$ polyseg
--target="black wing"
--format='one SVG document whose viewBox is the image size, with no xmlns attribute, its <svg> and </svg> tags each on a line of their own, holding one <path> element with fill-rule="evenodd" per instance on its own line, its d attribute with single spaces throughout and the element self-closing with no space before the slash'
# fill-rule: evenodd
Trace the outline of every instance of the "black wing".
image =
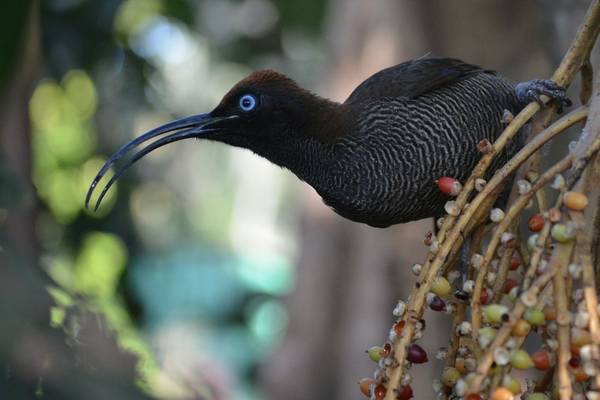
<svg viewBox="0 0 600 400">
<path fill-rule="evenodd" d="M 387 68 L 376 73 L 360 84 L 352 93 L 345 102 L 345 104 L 357 104 L 365 101 L 383 97 L 397 97 L 414 98 L 447 85 L 478 73 L 485 73 L 494 74 L 493 71 L 483 69 L 477 66 L 468 64 L 457 59 L 447 58 L 423 58 L 406 62 Z"/>
</svg>

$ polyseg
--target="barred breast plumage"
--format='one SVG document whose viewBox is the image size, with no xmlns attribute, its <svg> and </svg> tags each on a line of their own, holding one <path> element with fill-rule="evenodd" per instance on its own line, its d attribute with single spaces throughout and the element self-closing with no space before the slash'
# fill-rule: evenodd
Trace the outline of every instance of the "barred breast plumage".
<svg viewBox="0 0 600 400">
<path fill-rule="evenodd" d="M 370 100 L 357 106 L 359 122 L 354 130 L 334 145 L 336 156 L 334 174 L 341 176 L 334 185 L 326 185 L 321 194 L 327 204 L 345 217 L 379 227 L 439 215 L 443 212 L 443 205 L 449 198 L 441 193 L 434 182 L 442 176 L 451 176 L 464 182 L 481 156 L 476 145 L 483 139 L 494 141 L 505 127 L 502 119 L 505 109 L 515 114 L 522 106 L 515 93 L 514 85 L 505 79 L 483 71 L 435 90 L 415 97 L 387 97 Z M 520 145 L 515 143 L 502 155 L 502 159 L 512 155 Z"/>
</svg>

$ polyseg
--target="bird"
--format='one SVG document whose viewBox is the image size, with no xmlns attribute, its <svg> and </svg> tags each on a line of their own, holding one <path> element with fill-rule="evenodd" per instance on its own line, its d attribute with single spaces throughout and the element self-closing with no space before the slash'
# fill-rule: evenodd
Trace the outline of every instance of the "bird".
<svg viewBox="0 0 600 400">
<path fill-rule="evenodd" d="M 452 58 L 429 57 L 411 60 L 379 71 L 358 85 L 344 102 L 336 102 L 317 95 L 303 88 L 290 78 L 272 70 L 257 70 L 234 85 L 212 111 L 175 120 L 151 130 L 124 145 L 107 160 L 91 183 L 85 202 L 86 208 L 97 185 L 112 166 L 129 156 L 106 184 L 96 202 L 96 210 L 109 189 L 131 165 L 154 150 L 173 142 L 188 139 L 204 139 L 247 149 L 288 170 L 315 189 L 325 203 L 338 214 L 350 220 L 380 228 L 416 220 L 443 215 L 448 196 L 440 191 L 435 182 L 439 177 L 452 177 L 461 182 L 465 181 L 482 155 L 476 144 L 486 139 L 493 143 L 505 128 L 503 116 L 507 110 L 514 115 L 532 101 L 541 102 L 540 95 L 546 95 L 560 107 L 572 105 L 563 88 L 550 80 L 535 79 L 516 84 L 496 72 Z M 492 170 L 518 151 L 522 143 L 515 139 L 499 156 Z M 133 154 L 134 149 L 153 139 L 157 139 Z"/>
</svg>

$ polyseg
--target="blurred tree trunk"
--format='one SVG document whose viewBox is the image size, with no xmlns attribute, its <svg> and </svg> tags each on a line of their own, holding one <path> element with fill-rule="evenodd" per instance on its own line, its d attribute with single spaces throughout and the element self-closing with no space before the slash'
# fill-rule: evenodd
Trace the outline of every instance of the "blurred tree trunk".
<svg viewBox="0 0 600 400">
<path fill-rule="evenodd" d="M 368 346 L 381 344 L 392 322 L 391 312 L 398 298 L 406 298 L 415 279 L 410 272 L 411 263 L 422 262 L 426 248 L 421 244 L 425 232 L 431 228 L 431 221 L 422 221 L 380 230 L 343 220 L 325 208 L 313 192 L 307 190 L 301 234 L 302 240 L 301 257 L 298 264 L 298 286 L 289 299 L 290 326 L 282 345 L 262 370 L 268 399 L 363 399 L 355 384 L 362 376 L 371 376 L 376 366 L 362 353 Z M 533 3 L 511 0 L 444 2 L 428 0 L 419 2 L 387 0 L 368 2 L 360 0 L 332 0 L 330 4 L 327 34 L 332 62 L 324 94 L 341 101 L 365 78 L 384 67 L 429 54 L 454 57 L 498 71 L 516 81 L 549 76 L 555 63 L 548 53 L 552 36 L 544 31 L 548 26 Z M 432 379 L 439 376 L 443 364 L 433 358 L 438 348 L 447 345 L 450 317 L 429 314 L 424 344 L 433 366 L 412 368 L 416 399 L 433 398 Z M 570 41 L 573 33 L 559 33 L 568 36 L 563 42 Z M 580 21 L 577 16 L 571 24 L 575 28 Z"/>
<path fill-rule="evenodd" d="M 0 155 L 0 169 L 3 179 L 11 177 L 11 183 L 5 182 L 0 192 L 0 201 L 7 204 L 0 204 L 0 208 L 4 207 L 11 210 L 5 214 L 5 222 L 0 215 L 0 223 L 13 244 L 22 251 L 35 259 L 36 245 L 34 230 L 34 191 L 31 185 L 31 154 L 28 103 L 39 71 L 40 53 L 39 11 L 36 2 L 25 1 L 17 5 L 9 5 L 6 16 L 14 17 L 12 23 L 21 24 L 18 30 L 23 31 L 13 36 L 23 45 L 10 44 L 14 47 L 12 54 L 4 54 L 10 58 L 4 61 L 8 65 L 2 70 L 4 74 L 0 88 Z"/>
<path fill-rule="evenodd" d="M 570 44 L 591 2 L 590 0 L 538 0 L 544 21 L 548 31 L 549 39 L 546 43 L 546 52 L 550 55 L 553 65 L 557 65 L 563 57 L 565 51 Z M 592 64 L 597 67 L 600 59 L 600 48 L 596 45 L 591 56 Z"/>
</svg>

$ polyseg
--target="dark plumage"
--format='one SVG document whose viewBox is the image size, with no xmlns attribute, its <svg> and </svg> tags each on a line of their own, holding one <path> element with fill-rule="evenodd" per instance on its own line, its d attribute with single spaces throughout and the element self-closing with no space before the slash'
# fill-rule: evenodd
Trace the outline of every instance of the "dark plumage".
<svg viewBox="0 0 600 400">
<path fill-rule="evenodd" d="M 107 162 L 92 184 L 87 201 L 99 180 L 112 165 L 140 143 L 168 132 L 177 131 L 161 138 L 137 154 L 120 169 L 104 189 L 103 195 L 121 173 L 143 155 L 167 143 L 192 137 L 213 140 L 248 149 L 280 166 L 288 169 L 312 186 L 322 197 L 325 203 L 345 218 L 379 227 L 440 215 L 448 198 L 438 190 L 434 180 L 442 176 L 451 176 L 464 182 L 481 156 L 476 147 L 481 139 L 495 140 L 503 130 L 502 116 L 505 110 L 516 113 L 527 103 L 545 94 L 567 103 L 563 90 L 549 81 L 536 80 L 516 85 L 492 72 L 454 59 L 430 58 L 410 61 L 380 71 L 359 85 L 344 103 L 336 103 L 310 93 L 282 74 L 269 70 L 255 72 L 234 86 L 211 113 L 178 120 L 149 132 L 124 146 Z M 513 143 L 501 157 L 505 158 L 515 152 L 519 145 Z"/>
</svg>

